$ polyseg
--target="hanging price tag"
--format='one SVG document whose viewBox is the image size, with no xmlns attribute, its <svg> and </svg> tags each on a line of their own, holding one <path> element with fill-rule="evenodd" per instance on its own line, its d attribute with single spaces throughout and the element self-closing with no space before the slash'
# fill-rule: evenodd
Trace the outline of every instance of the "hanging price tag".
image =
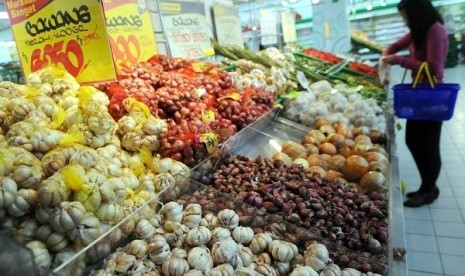
<svg viewBox="0 0 465 276">
<path fill-rule="evenodd" d="M 81 83 L 106 82 L 117 79 L 109 46 L 102 6 L 99 1 L 91 0 L 84 0 L 77 2 L 66 0 L 36 0 L 34 1 L 7 1 L 6 9 L 9 15 L 10 24 L 15 38 L 18 53 L 25 77 L 33 72 L 48 66 L 54 66 L 66 70 Z"/>
<path fill-rule="evenodd" d="M 216 150 L 218 146 L 218 141 L 216 135 L 213 133 L 206 133 L 201 135 L 196 139 L 198 142 L 205 143 L 207 150 L 208 153 L 210 154 L 216 151 Z"/>
<path fill-rule="evenodd" d="M 103 3 L 105 10 L 106 20 L 106 24 L 110 37 L 110 42 L 116 66 L 120 69 L 124 68 L 142 61 L 145 61 L 157 53 L 155 38 L 151 20 L 149 10 L 145 1 L 131 0 L 105 0 Z"/>
<path fill-rule="evenodd" d="M 295 90 L 291 92 L 282 96 L 283 98 L 290 99 L 294 99 L 298 98 L 301 94 L 301 92 Z"/>
<path fill-rule="evenodd" d="M 201 118 L 202 116 L 202 121 L 207 124 L 215 120 L 215 114 L 212 110 L 204 109 L 202 111 Z"/>
<path fill-rule="evenodd" d="M 221 97 L 217 99 L 219 101 L 225 99 L 232 99 L 236 101 L 237 101 L 241 99 L 241 95 L 238 93 L 233 93 L 227 96 Z"/>
<path fill-rule="evenodd" d="M 203 72 L 209 69 L 210 66 L 206 62 L 202 62 L 198 61 L 200 62 L 194 62 L 192 65 L 193 70 L 196 72 Z"/>
<path fill-rule="evenodd" d="M 201 97 L 207 92 L 205 88 L 199 88 L 195 90 L 196 95 L 200 98 Z"/>
</svg>

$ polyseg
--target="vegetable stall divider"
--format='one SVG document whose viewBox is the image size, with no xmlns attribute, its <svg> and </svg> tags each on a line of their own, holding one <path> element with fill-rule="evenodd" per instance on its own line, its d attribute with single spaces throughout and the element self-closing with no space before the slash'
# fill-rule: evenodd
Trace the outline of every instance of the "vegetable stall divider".
<svg viewBox="0 0 465 276">
<path fill-rule="evenodd" d="M 190 192 L 213 189 L 202 184 L 206 181 L 205 176 L 217 169 L 219 163 L 226 158 L 230 156 L 246 156 L 253 159 L 259 156 L 268 157 L 274 152 L 272 149 L 288 140 L 299 142 L 310 129 L 304 126 L 280 117 L 274 119 L 271 111 L 251 125 L 235 135 L 231 139 L 224 143 L 220 153 L 211 157 L 195 168 L 193 178 L 194 188 Z M 388 193 L 388 199 L 389 239 L 387 243 L 388 267 L 385 275 L 405 275 L 407 270 L 407 262 L 405 257 L 399 259 L 392 256 L 397 252 L 402 251 L 406 247 L 405 243 L 403 219 L 402 194 L 400 187 L 398 158 L 395 154 L 395 147 L 394 117 L 391 112 L 387 112 L 387 142 L 386 146 L 389 156 L 390 163 L 387 177 Z M 218 197 L 229 198 L 234 202 L 238 202 L 232 194 L 226 194 L 216 191 Z M 301 230 L 295 230 L 295 225 L 286 227 L 295 233 Z M 303 239 L 310 240 L 316 236 L 309 235 Z M 327 248 L 331 248 L 332 244 L 326 244 Z M 246 207 L 238 205 L 238 209 Z M 301 231 L 308 232 L 306 228 Z M 288 225 L 288 221 L 283 224 Z M 269 217 L 264 220 L 268 221 Z M 249 208 L 253 207 L 249 204 Z"/>
</svg>

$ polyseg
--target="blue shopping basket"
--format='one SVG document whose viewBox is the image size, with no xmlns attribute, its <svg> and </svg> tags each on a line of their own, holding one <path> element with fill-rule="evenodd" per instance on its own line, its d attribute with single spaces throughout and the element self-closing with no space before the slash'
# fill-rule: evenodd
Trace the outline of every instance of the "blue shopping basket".
<svg viewBox="0 0 465 276">
<path fill-rule="evenodd" d="M 458 92 L 460 89 L 460 85 L 455 83 L 435 83 L 430 73 L 426 61 L 420 67 L 413 84 L 406 84 L 402 83 L 393 86 L 394 98 L 394 109 L 397 117 L 402 118 L 420 120 L 445 121 L 452 118 L 457 97 Z M 428 78 L 429 83 L 423 84 L 417 84 L 421 73 L 424 70 Z"/>
</svg>

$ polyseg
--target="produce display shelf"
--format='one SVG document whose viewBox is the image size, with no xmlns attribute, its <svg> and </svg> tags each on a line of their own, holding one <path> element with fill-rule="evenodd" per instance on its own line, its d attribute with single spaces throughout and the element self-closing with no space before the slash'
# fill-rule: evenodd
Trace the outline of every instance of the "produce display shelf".
<svg viewBox="0 0 465 276">
<path fill-rule="evenodd" d="M 243 130 L 225 143 L 217 156 L 210 158 L 196 168 L 195 173 L 194 182 L 202 182 L 202 177 L 215 169 L 221 161 L 222 158 L 229 156 L 242 155 L 252 159 L 260 156 L 268 158 L 280 150 L 280 146 L 286 141 L 300 142 L 305 135 L 310 129 L 297 123 L 291 121 L 280 117 L 276 118 L 270 113 Z M 401 259 L 393 259 L 394 251 L 405 249 L 404 220 L 402 201 L 402 193 L 400 187 L 399 168 L 398 157 L 394 154 L 396 145 L 395 144 L 394 119 L 392 112 L 387 112 L 387 128 L 386 132 L 387 138 L 386 150 L 388 151 L 390 163 L 389 168 L 389 172 L 386 178 L 386 182 L 388 187 L 389 219 L 389 227 L 388 256 L 389 260 L 387 274 L 391 276 L 402 275 L 407 275 L 407 266 L 406 255 Z"/>
</svg>

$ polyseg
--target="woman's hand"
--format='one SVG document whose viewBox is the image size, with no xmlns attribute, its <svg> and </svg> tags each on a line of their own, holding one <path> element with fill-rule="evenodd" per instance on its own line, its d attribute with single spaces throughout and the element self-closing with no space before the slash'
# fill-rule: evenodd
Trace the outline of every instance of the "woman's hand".
<svg viewBox="0 0 465 276">
<path fill-rule="evenodd" d="M 388 55 L 381 57 L 381 60 L 386 63 L 389 64 L 393 64 L 394 56 L 395 55 Z"/>
</svg>

